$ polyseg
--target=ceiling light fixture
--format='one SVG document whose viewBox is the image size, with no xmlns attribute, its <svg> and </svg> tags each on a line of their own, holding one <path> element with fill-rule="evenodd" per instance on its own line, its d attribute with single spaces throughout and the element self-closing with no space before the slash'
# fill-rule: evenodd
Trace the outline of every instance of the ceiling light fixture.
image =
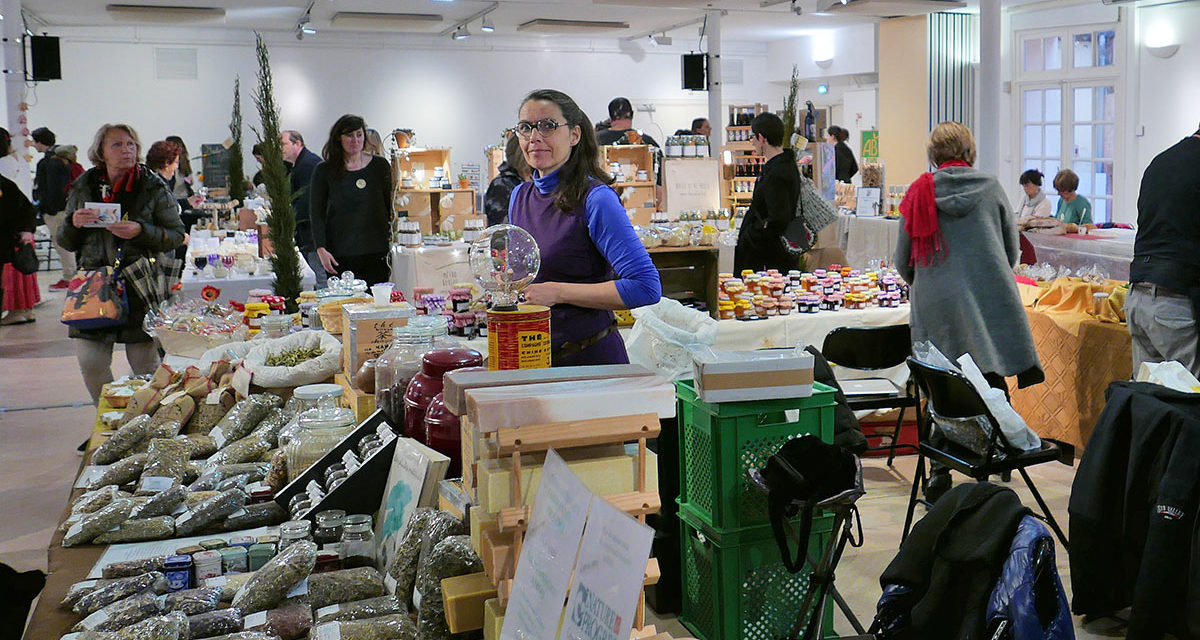
<svg viewBox="0 0 1200 640">
<path fill-rule="evenodd" d="M 661 35 L 652 37 L 655 44 L 660 45 L 666 46 L 672 44 L 673 40 L 670 36 L 667 36 L 664 31 Z"/>
<path fill-rule="evenodd" d="M 460 25 L 454 32 L 452 35 L 452 40 L 462 40 L 467 38 L 471 35 L 469 31 L 465 25 Z"/>
<path fill-rule="evenodd" d="M 452 25 L 441 31 L 438 35 L 443 36 L 450 35 L 452 39 L 457 40 L 465 39 L 471 35 L 468 29 L 468 25 L 472 22 L 478 19 L 484 18 L 498 7 L 499 3 L 494 0 L 484 8 L 458 21 Z M 486 28 L 492 26 L 489 21 L 484 20 L 481 29 L 485 32 L 489 32 L 495 30 Z"/>
<path fill-rule="evenodd" d="M 484 33 L 492 33 L 495 31 L 495 27 L 488 17 L 485 15 L 482 20 L 480 27 L 480 31 Z"/>
</svg>

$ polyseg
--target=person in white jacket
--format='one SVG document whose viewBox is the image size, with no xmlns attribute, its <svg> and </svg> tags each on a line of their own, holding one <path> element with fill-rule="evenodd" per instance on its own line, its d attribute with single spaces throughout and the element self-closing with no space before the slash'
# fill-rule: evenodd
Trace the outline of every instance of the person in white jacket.
<svg viewBox="0 0 1200 640">
<path fill-rule="evenodd" d="M 1040 170 L 1031 169 L 1022 173 L 1019 179 L 1024 194 L 1017 212 L 1018 223 L 1033 218 L 1047 218 L 1052 217 L 1052 208 L 1042 189 L 1042 184 L 1044 176 Z"/>
</svg>

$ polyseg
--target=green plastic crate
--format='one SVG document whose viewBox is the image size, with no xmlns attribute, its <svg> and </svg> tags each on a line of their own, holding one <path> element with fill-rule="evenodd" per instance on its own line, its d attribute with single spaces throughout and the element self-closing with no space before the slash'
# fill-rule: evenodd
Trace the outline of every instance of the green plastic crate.
<svg viewBox="0 0 1200 640">
<path fill-rule="evenodd" d="M 761 467 L 786 441 L 805 434 L 816 435 L 826 442 L 833 442 L 835 400 L 833 388 L 814 382 L 812 396 L 804 398 L 726 403 L 705 403 L 697 397 L 692 380 L 676 381 L 680 452 L 680 501 L 689 504 L 700 518 L 711 527 L 723 530 L 769 523 L 766 496 L 747 482 L 747 469 Z M 785 410 L 800 410 L 797 422 L 787 422 Z"/>
<path fill-rule="evenodd" d="M 721 533 L 706 525 L 690 505 L 682 504 L 680 508 L 682 567 L 682 610 L 680 621 L 700 640 L 780 640 L 791 631 L 808 590 L 810 566 L 794 575 L 785 567 L 769 524 Z M 832 515 L 814 516 L 809 553 L 818 558 L 831 539 Z M 825 637 L 837 637 L 833 630 L 833 598 L 828 596 L 823 612 Z"/>
</svg>

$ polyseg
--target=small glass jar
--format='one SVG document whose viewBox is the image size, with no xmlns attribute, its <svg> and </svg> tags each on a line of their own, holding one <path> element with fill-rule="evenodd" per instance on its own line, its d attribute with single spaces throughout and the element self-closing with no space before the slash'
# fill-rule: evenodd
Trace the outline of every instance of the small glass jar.
<svg viewBox="0 0 1200 640">
<path fill-rule="evenodd" d="M 327 510 L 315 514 L 316 528 L 313 537 L 314 542 L 322 546 L 339 542 L 342 536 L 343 528 L 343 522 L 346 517 L 345 510 Z"/>
<path fill-rule="evenodd" d="M 312 523 L 307 520 L 294 520 L 285 522 L 280 525 L 280 539 L 278 547 L 279 552 L 281 553 L 292 544 L 304 540 L 313 541 L 311 527 Z"/>
<path fill-rule="evenodd" d="M 264 316 L 260 318 L 261 336 L 265 338 L 281 338 L 287 336 L 291 331 L 293 324 L 293 319 L 291 315 L 277 314 L 273 314 Z"/>
<path fill-rule="evenodd" d="M 281 429 L 277 439 L 279 447 L 286 450 L 287 445 L 295 438 L 300 428 L 299 423 L 300 415 L 309 410 L 317 407 L 319 399 L 324 396 L 331 396 L 335 401 L 343 395 L 344 389 L 338 384 L 312 384 L 298 387 L 294 390 L 294 396 L 302 403 L 300 411 Z"/>
<path fill-rule="evenodd" d="M 305 411 L 299 416 L 299 432 L 288 444 L 286 450 L 288 468 L 289 482 L 300 476 L 312 465 L 318 461 L 355 428 L 356 416 L 352 410 L 336 406 L 334 398 L 327 395 L 321 397 L 316 408 Z"/>
<path fill-rule="evenodd" d="M 339 553 L 336 551 L 319 551 L 316 557 L 316 561 L 312 572 L 313 574 L 329 572 L 338 570 L 342 568 Z"/>
<path fill-rule="evenodd" d="M 363 514 L 348 515 L 344 520 L 340 550 L 341 568 L 346 569 L 360 567 L 372 567 L 376 566 L 375 543 L 371 516 Z"/>
</svg>

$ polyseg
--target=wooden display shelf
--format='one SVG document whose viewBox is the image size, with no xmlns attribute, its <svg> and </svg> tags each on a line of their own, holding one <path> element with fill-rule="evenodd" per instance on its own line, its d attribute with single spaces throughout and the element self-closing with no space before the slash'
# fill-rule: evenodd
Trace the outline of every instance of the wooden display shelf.
<svg viewBox="0 0 1200 640">
<path fill-rule="evenodd" d="M 655 186 L 655 183 L 651 181 L 627 181 L 625 182 L 615 182 L 611 185 L 614 189 L 618 187 L 651 187 Z"/>
<path fill-rule="evenodd" d="M 422 233 L 430 234 L 441 230 L 443 221 L 452 216 L 451 227 L 460 232 L 465 226 L 466 220 L 484 217 L 477 214 L 477 192 L 472 189 L 441 189 L 401 188 L 396 190 L 395 214 L 417 221 L 420 225 Z M 455 197 L 449 208 L 442 205 L 442 196 L 452 193 Z M 400 204 L 403 196 L 409 197 L 407 204 Z"/>
<path fill-rule="evenodd" d="M 679 300 L 696 299 L 704 301 L 708 312 L 713 318 L 718 318 L 718 296 L 717 279 L 719 250 L 715 247 L 688 246 L 690 247 L 658 247 L 647 251 L 659 272 L 663 296 Z"/>
</svg>

